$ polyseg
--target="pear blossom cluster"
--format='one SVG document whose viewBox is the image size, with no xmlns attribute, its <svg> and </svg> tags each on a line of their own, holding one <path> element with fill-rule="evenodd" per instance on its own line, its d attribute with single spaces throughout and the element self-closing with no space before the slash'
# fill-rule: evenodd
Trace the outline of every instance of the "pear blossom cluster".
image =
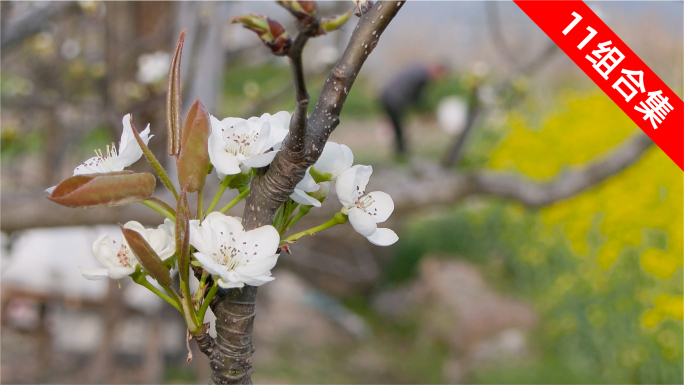
<svg viewBox="0 0 684 385">
<path fill-rule="evenodd" d="M 306 170 L 305 176 L 296 186 L 290 197 L 294 205 L 320 207 L 330 192 L 332 182 L 337 198 L 342 206 L 340 212 L 347 217 L 353 229 L 377 246 L 389 246 L 399 239 L 395 231 L 377 226 L 389 218 L 394 208 L 394 203 L 389 195 L 381 191 L 365 192 L 373 170 L 371 166 L 355 165 L 353 153 L 348 146 L 332 142 L 327 142 L 317 162 Z M 286 238 L 281 239 L 283 233 L 270 224 L 247 232 L 243 229 L 240 218 L 213 211 L 200 220 L 190 220 L 190 243 L 196 250 L 193 255 L 198 264 L 210 274 L 216 276 L 220 287 L 227 288 L 242 287 L 246 285 L 259 286 L 272 280 L 271 270 L 277 262 L 281 245 L 291 242 Z M 210 116 L 211 130 L 207 147 L 211 163 L 222 183 L 239 174 L 250 176 L 253 169 L 268 166 L 278 152 L 287 133 L 291 116 L 288 112 L 282 111 L 273 115 L 267 114 L 247 119 L 229 117 L 222 120 Z M 93 243 L 93 254 L 104 267 L 98 268 L 79 268 L 86 279 L 120 279 L 134 273 L 141 265 L 125 240 L 114 240 L 104 234 Z M 97 156 L 89 159 L 74 170 L 74 175 L 119 172 L 139 160 L 143 153 L 132 132 L 129 114 L 123 117 L 123 132 L 118 149 L 112 144 L 105 153 L 96 151 Z M 127 222 L 123 228 L 135 230 L 145 239 L 163 261 L 175 255 L 175 223 L 167 218 L 164 223 L 155 228 L 147 228 L 135 221 Z M 152 136 L 148 125 L 139 135 L 146 146 Z M 52 193 L 53 187 L 45 191 Z"/>
<path fill-rule="evenodd" d="M 292 115 L 286 111 L 247 118 L 229 117 L 220 119 L 210 114 L 198 98 L 182 117 L 180 63 L 186 32 L 182 30 L 173 55 L 158 53 L 143 56 L 139 62 L 138 81 L 152 85 L 159 82 L 164 73 L 168 73 L 166 111 L 168 154 L 175 158 L 176 177 L 173 181 L 148 145 L 153 136 L 149 124 L 140 132 L 135 128 L 131 114 L 123 116 L 121 140 L 94 151 L 95 155 L 76 167 L 71 177 L 45 190 L 49 200 L 69 208 L 100 208 L 139 203 L 165 217 L 164 222 L 152 228 L 132 220 L 120 226 L 121 238 L 103 234 L 92 244 L 92 252 L 100 267 L 78 266 L 82 276 L 89 280 L 132 278 L 133 282 L 146 288 L 180 312 L 188 327 L 188 335 L 206 340 L 205 315 L 219 289 L 239 289 L 248 286 L 257 287 L 274 280 L 272 272 L 283 250 L 288 253 L 299 239 L 348 222 L 354 230 L 374 245 L 387 246 L 399 241 L 396 232 L 379 226 L 387 220 L 395 209 L 391 196 L 381 191 L 366 191 L 373 170 L 371 166 L 354 164 L 354 156 L 350 148 L 342 144 L 327 141 L 316 162 L 307 169 L 290 194 L 272 215 L 272 223 L 255 228 L 244 228 L 241 218 L 226 213 L 247 197 L 253 184 L 277 157 L 290 130 Z M 306 39 L 293 41 L 279 22 L 253 14 L 232 19 L 258 34 L 275 55 L 284 56 L 292 49 L 301 50 Z M 313 2 L 278 1 L 300 22 L 300 33 L 308 39 L 340 28 L 350 18 L 351 11 L 332 18 L 320 18 Z M 328 221 L 300 232 L 291 232 L 292 227 L 313 209 L 320 208 L 332 193 L 339 202 L 339 208 Z M 215 172 L 219 184 L 212 198 L 205 199 L 207 175 Z M 144 156 L 156 175 L 126 169 Z M 163 199 L 153 196 L 158 181 L 172 194 Z M 373 5 L 368 1 L 355 1 L 361 15 Z M 236 190 L 234 197 L 227 202 L 226 191 Z M 301 67 L 301 60 L 292 60 L 293 65 Z M 195 278 L 198 283 L 191 288 L 190 281 Z M 170 64 L 168 72 L 161 69 Z"/>
</svg>

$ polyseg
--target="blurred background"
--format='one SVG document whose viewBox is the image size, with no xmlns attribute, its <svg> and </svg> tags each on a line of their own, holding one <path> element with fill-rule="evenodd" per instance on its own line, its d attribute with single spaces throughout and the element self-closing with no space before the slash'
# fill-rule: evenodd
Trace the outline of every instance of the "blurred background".
<svg viewBox="0 0 684 385">
<path fill-rule="evenodd" d="M 645 141 L 632 121 L 511 2 L 408 2 L 386 31 L 355 83 L 331 140 L 351 146 L 357 163 L 374 165 L 370 190 L 383 190 L 393 196 L 397 207 L 387 226 L 398 232 L 400 241 L 387 249 L 373 246 L 347 226 L 339 226 L 293 245 L 293 255 L 282 255 L 271 282 L 258 290 L 253 381 L 262 383 L 682 383 L 683 173 L 661 150 Z M 203 355 L 195 350 L 194 361 L 186 367 L 185 326 L 176 311 L 130 281 L 86 281 L 76 267 L 98 265 L 89 248 L 100 233 L 117 234 L 116 223 L 137 220 L 154 227 L 164 218 L 140 205 L 104 210 L 69 210 L 45 200 L 43 190 L 65 178 L 96 149 L 119 140 L 123 114 L 132 113 L 138 129 L 149 123 L 155 137 L 149 144 L 159 159 L 166 158 L 165 81 L 172 49 L 182 28 L 188 30 L 183 56 L 183 99 L 186 110 L 198 96 L 213 115 L 244 117 L 293 109 L 294 95 L 286 60 L 273 57 L 252 33 L 227 22 L 232 17 L 248 13 L 267 14 L 295 32 L 290 14 L 271 2 L 1 2 L 2 39 L 1 110 L 2 212 L 2 383 L 206 383 L 210 371 Z M 683 81 L 683 2 L 587 2 L 591 7 L 653 71 L 681 97 Z M 404 81 L 403 70 L 439 63 L 448 70 L 445 75 L 428 83 L 402 120 L 408 152 L 395 157 L 395 135 L 380 98 L 384 86 Z M 342 52 L 358 19 L 354 16 L 343 30 L 312 40 L 305 50 L 305 68 L 313 106 L 326 75 Z M 340 208 L 335 197 L 297 224 L 302 230 L 319 224 Z M 320 11 L 328 16 L 345 12 L 352 2 L 320 2 Z M 209 176 L 209 195 L 217 188 L 217 177 Z M 133 169 L 150 170 L 142 160 Z"/>
</svg>

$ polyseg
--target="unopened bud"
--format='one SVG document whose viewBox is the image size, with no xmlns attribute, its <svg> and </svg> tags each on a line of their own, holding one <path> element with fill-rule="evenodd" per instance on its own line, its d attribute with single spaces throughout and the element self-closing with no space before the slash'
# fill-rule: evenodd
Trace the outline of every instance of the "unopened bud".
<svg viewBox="0 0 684 385">
<path fill-rule="evenodd" d="M 349 11 L 343 14 L 330 18 L 323 19 L 321 22 L 321 26 L 324 31 L 329 32 L 336 30 L 343 26 L 349 19 L 356 9 L 357 8 L 351 8 Z"/>
<path fill-rule="evenodd" d="M 281 6 L 289 11 L 294 16 L 299 20 L 307 16 L 311 16 L 316 14 L 316 3 L 313 1 L 282 0 L 281 0 L 276 2 Z"/>
<path fill-rule="evenodd" d="M 303 32 L 312 37 L 325 34 L 325 31 L 321 28 L 318 14 L 316 6 L 316 2 L 312 1 L 284 0 L 281 0 L 276 2 L 291 13 L 297 20 Z"/>
<path fill-rule="evenodd" d="M 371 9 L 373 5 L 373 2 L 369 0 L 353 0 L 353 1 L 356 6 L 358 10 L 358 12 L 354 14 L 359 17 L 363 15 Z"/>
<path fill-rule="evenodd" d="M 232 19 L 231 23 L 235 24 L 240 23 L 246 28 L 255 32 L 266 46 L 270 48 L 273 54 L 280 56 L 285 56 L 289 50 L 292 40 L 281 24 L 267 17 L 254 14 L 237 17 Z"/>
</svg>

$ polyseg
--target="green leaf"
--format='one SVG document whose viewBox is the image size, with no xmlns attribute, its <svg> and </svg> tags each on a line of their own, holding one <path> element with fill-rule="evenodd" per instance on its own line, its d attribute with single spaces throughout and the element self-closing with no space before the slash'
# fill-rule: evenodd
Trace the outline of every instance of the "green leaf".
<svg viewBox="0 0 684 385">
<path fill-rule="evenodd" d="M 190 244 L 189 246 L 190 232 L 189 222 L 191 213 L 187 200 L 186 189 L 182 189 L 177 206 L 177 211 L 175 227 L 176 250 L 178 257 L 178 264 L 180 277 L 183 282 L 188 282 L 189 276 Z"/>
<path fill-rule="evenodd" d="M 170 156 L 177 156 L 180 151 L 181 117 L 181 94 L 180 69 L 182 50 L 186 31 L 183 30 L 179 38 L 169 70 L 166 106 L 168 138 L 168 152 Z"/>
<path fill-rule="evenodd" d="M 187 192 L 195 192 L 202 188 L 205 182 L 207 171 L 210 165 L 210 159 L 208 153 L 208 140 L 210 133 L 210 124 L 209 115 L 202 103 L 197 99 L 188 112 L 182 134 L 181 150 L 177 165 L 179 182 L 183 186 L 187 186 Z"/>
<path fill-rule="evenodd" d="M 119 226 L 130 248 L 147 272 L 164 287 L 168 288 L 172 285 L 173 281 L 170 276 L 170 272 L 161 259 L 147 242 L 143 236 L 134 230 L 124 228 L 121 224 Z"/>
<path fill-rule="evenodd" d="M 76 175 L 59 183 L 47 198 L 54 202 L 67 207 L 82 208 L 88 208 L 109 207 L 139 202 L 151 196 L 154 190 L 156 182 L 154 176 L 148 173 L 135 173 L 126 169 L 126 171 L 107 173 Z"/>
<path fill-rule="evenodd" d="M 175 198 L 178 199 L 178 195 L 168 176 L 163 168 L 154 155 L 140 137 L 138 132 L 133 123 L 133 119 L 131 114 L 130 122 L 132 129 L 134 135 L 146 159 L 150 164 L 158 176 L 165 187 L 174 194 Z"/>
</svg>

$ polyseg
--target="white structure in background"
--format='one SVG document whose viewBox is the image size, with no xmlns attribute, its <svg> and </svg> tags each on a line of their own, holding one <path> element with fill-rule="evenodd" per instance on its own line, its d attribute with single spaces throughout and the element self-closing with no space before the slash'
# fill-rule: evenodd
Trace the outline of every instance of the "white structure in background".
<svg viewBox="0 0 684 385">
<path fill-rule="evenodd" d="M 99 236 L 107 234 L 115 238 L 120 237 L 120 229 L 116 226 L 98 226 L 94 227 L 76 227 L 28 230 L 21 233 L 12 243 L 10 252 L 3 246 L 2 267 L 2 289 L 6 292 L 18 292 L 40 296 L 73 302 L 97 302 L 106 300 L 109 280 L 93 281 L 83 279 L 77 266 L 95 266 L 99 264 L 92 253 L 92 244 Z M 101 316 L 91 310 L 66 308 L 59 306 L 54 308 L 51 317 L 51 329 L 54 345 L 59 350 L 85 353 L 95 351 L 99 345 L 104 331 L 104 325 Z M 122 298 L 126 306 L 147 315 L 155 314 L 163 308 L 164 302 L 149 291 L 125 278 L 122 282 Z M 171 341 L 164 344 L 164 351 L 173 352 L 182 348 L 182 339 L 172 338 L 178 333 L 183 333 L 182 327 L 172 322 L 164 322 L 162 326 L 162 334 Z M 132 316 L 123 320 L 122 333 L 139 336 L 147 333 L 140 327 L 142 316 Z M 145 342 L 145 338 L 130 338 L 116 346 L 117 350 L 123 352 L 141 352 Z M 12 309 L 32 309 L 36 313 L 37 307 L 18 296 Z M 15 311 L 21 320 L 33 319 L 38 314 L 22 314 L 26 311 Z"/>
<path fill-rule="evenodd" d="M 140 55 L 138 58 L 138 71 L 135 78 L 141 83 L 152 84 L 167 78 L 171 60 L 171 56 L 168 52 L 158 51 L 157 52 Z"/>
<path fill-rule="evenodd" d="M 465 127 L 468 111 L 468 107 L 466 103 L 462 98 L 455 96 L 450 96 L 441 100 L 437 108 L 437 117 L 439 124 L 443 131 L 453 135 L 457 135 L 461 133 Z"/>
</svg>

